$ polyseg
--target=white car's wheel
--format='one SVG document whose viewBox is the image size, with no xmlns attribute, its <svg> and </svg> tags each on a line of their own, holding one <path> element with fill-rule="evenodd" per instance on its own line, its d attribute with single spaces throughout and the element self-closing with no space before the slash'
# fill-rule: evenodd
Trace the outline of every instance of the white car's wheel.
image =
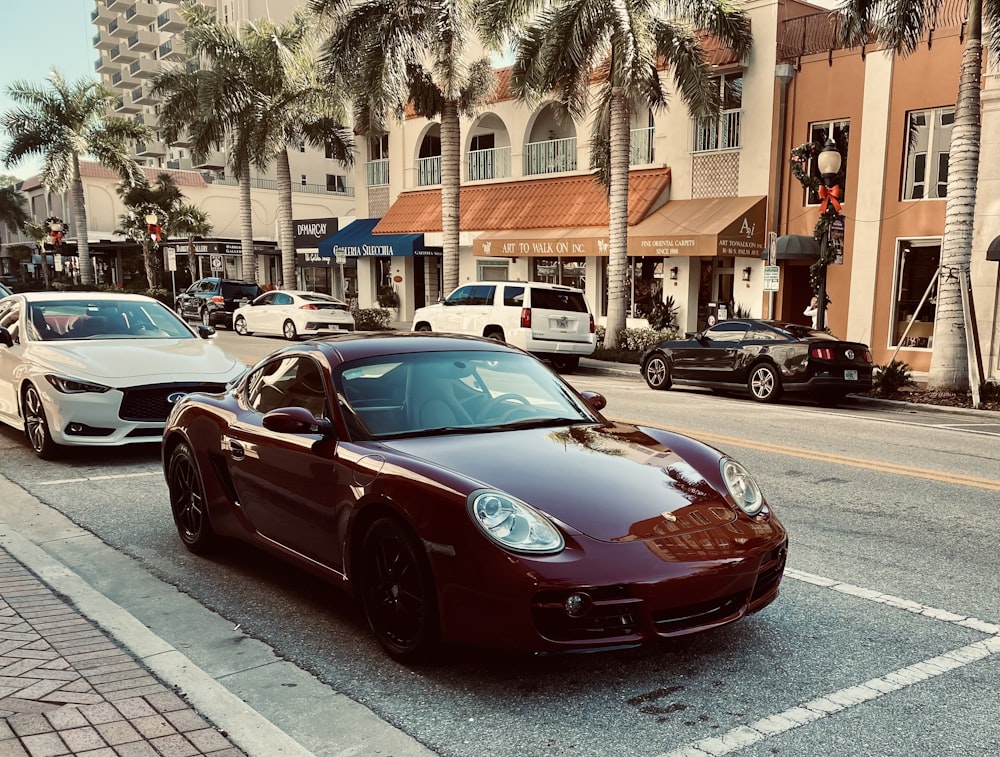
<svg viewBox="0 0 1000 757">
<path fill-rule="evenodd" d="M 248 336 L 252 334 L 248 329 L 246 321 L 244 317 L 241 315 L 236 317 L 234 324 L 234 329 L 239 336 Z"/>
<path fill-rule="evenodd" d="M 42 403 L 40 395 L 34 385 L 28 384 L 24 391 L 22 402 L 22 413 L 24 420 L 24 430 L 29 443 L 39 458 L 44 459 L 52 459 L 58 455 L 59 447 L 53 440 L 50 433 L 47 418 Z"/>
<path fill-rule="evenodd" d="M 289 319 L 284 322 L 282 329 L 284 337 L 290 341 L 295 341 L 298 337 L 298 333 L 294 322 Z"/>
</svg>

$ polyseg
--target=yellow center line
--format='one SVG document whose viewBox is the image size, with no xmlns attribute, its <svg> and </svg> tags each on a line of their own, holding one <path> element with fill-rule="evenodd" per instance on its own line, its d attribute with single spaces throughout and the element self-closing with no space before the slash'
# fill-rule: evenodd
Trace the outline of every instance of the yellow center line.
<svg viewBox="0 0 1000 757">
<path fill-rule="evenodd" d="M 995 491 L 1000 491 L 1000 480 L 973 476 L 885 462 L 881 462 L 860 458 L 763 442 L 751 441 L 746 439 L 669 426 L 657 426 L 667 430 L 686 435 L 716 445 L 732 445 L 764 452 L 768 452 L 817 461 L 850 466 L 858 468 L 901 475 Z M 618 420 L 635 425 L 651 425 L 647 423 L 618 418 Z"/>
</svg>

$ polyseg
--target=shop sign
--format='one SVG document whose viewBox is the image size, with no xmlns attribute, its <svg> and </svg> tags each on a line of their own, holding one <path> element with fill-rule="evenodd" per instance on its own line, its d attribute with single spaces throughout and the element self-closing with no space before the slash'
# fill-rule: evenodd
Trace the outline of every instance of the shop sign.
<svg viewBox="0 0 1000 757">
<path fill-rule="evenodd" d="M 296 250 L 318 249 L 321 240 L 336 233 L 339 229 L 339 223 L 337 218 L 327 218 L 305 219 L 294 221 L 294 240 L 293 245 Z"/>
</svg>

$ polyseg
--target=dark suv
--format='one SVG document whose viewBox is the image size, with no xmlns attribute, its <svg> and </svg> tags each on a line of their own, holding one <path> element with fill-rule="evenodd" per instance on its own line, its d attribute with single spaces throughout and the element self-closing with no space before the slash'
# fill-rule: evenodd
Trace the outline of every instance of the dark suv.
<svg viewBox="0 0 1000 757">
<path fill-rule="evenodd" d="M 254 299 L 264 291 L 259 285 L 253 282 L 224 279 L 216 277 L 209 277 L 198 280 L 176 298 L 175 309 L 183 318 L 200 320 L 205 325 L 214 326 L 220 324 L 232 329 L 233 312 L 242 305 Z"/>
</svg>

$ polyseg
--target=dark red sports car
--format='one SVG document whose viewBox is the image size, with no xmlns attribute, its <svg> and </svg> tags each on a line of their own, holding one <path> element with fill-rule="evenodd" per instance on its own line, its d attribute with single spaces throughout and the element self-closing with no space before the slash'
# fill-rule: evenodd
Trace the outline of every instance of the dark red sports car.
<svg viewBox="0 0 1000 757">
<path fill-rule="evenodd" d="M 865 393 L 872 389 L 873 357 L 867 344 L 839 340 L 828 333 L 797 324 L 768 320 L 734 319 L 722 321 L 707 329 L 682 339 L 664 341 L 647 350 L 640 361 L 641 372 L 649 387 L 660 390 L 685 385 L 732 391 L 746 391 L 758 402 L 775 402 L 786 392 L 804 393 L 822 404 L 837 404 L 850 393 Z"/>
<path fill-rule="evenodd" d="M 335 336 L 286 347 L 261 361 L 230 391 L 221 395 L 190 395 L 174 406 L 163 438 L 163 462 L 173 514 L 182 542 L 195 553 L 208 550 L 219 536 L 243 539 L 351 589 L 360 600 L 374 634 L 391 656 L 418 659 L 443 641 L 539 652 L 625 647 L 722 625 L 761 609 L 775 599 L 786 561 L 787 537 L 750 473 L 732 458 L 696 440 L 659 429 L 607 421 L 599 412 L 606 400 L 595 392 L 580 394 L 536 358 L 504 344 L 473 337 L 385 333 Z"/>
</svg>

